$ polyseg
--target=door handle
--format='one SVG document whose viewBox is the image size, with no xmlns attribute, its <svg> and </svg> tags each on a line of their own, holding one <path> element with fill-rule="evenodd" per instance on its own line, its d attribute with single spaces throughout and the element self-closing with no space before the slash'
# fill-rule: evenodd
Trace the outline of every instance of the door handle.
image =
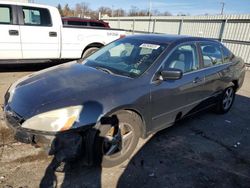
<svg viewBox="0 0 250 188">
<path fill-rule="evenodd" d="M 193 81 L 193 83 L 199 83 L 203 82 L 203 79 L 199 77 L 196 77 Z"/>
<path fill-rule="evenodd" d="M 19 31 L 17 30 L 9 30 L 9 35 L 14 36 L 18 36 L 19 35 Z"/>
<path fill-rule="evenodd" d="M 49 36 L 52 37 L 57 37 L 57 32 L 49 32 Z"/>
</svg>

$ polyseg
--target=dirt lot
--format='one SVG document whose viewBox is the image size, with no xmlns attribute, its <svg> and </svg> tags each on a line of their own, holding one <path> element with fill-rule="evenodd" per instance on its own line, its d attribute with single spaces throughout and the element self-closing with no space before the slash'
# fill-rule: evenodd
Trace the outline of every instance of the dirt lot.
<svg viewBox="0 0 250 188">
<path fill-rule="evenodd" d="M 146 140 L 141 140 L 133 157 L 123 164 L 117 167 L 109 169 L 102 169 L 95 167 L 86 167 L 80 164 L 77 165 L 63 173 L 56 173 L 50 169 L 51 159 L 40 149 L 28 145 L 15 142 L 12 133 L 4 124 L 1 109 L 0 113 L 0 187 L 4 187 L 8 188 L 15 187 L 67 187 L 224 187 L 228 188 L 233 187 L 250 187 L 250 96 L 250 73 L 248 70 L 243 88 L 237 94 L 234 106 L 228 114 L 224 115 L 217 115 L 210 112 L 204 113 L 192 118 L 187 119 L 168 129 L 160 132 L 152 136 Z M 9 85 L 19 78 L 32 72 L 47 67 L 45 66 L 32 66 L 28 66 L 15 68 L 11 67 L 5 67 L 3 73 L 3 67 L 0 67 L 0 103 L 3 104 L 3 96 Z"/>
</svg>

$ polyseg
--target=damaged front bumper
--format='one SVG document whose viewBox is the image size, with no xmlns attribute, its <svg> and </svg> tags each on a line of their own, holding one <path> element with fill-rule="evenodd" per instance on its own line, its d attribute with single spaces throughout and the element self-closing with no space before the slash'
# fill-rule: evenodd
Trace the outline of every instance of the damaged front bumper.
<svg viewBox="0 0 250 188">
<path fill-rule="evenodd" d="M 38 131 L 31 130 L 22 128 L 21 126 L 24 121 L 22 118 L 7 106 L 4 110 L 4 114 L 5 120 L 7 125 L 14 130 L 15 139 L 20 142 L 33 145 L 37 147 L 41 147 L 50 155 L 55 155 L 58 161 L 70 161 L 74 160 L 80 156 L 84 154 L 84 146 L 83 142 L 85 133 L 86 133 L 90 126 L 85 126 L 84 129 L 64 132 L 54 133 Z"/>
<path fill-rule="evenodd" d="M 23 118 L 10 109 L 10 107 L 6 106 L 4 109 L 4 115 L 5 121 L 8 127 L 10 127 L 14 132 L 14 137 L 17 141 L 28 144 L 36 145 L 44 148 L 47 150 L 50 148 L 51 144 L 55 138 L 55 136 L 53 135 L 46 135 L 45 133 L 32 131 L 25 129 L 22 128 L 21 125 L 24 121 Z"/>
</svg>

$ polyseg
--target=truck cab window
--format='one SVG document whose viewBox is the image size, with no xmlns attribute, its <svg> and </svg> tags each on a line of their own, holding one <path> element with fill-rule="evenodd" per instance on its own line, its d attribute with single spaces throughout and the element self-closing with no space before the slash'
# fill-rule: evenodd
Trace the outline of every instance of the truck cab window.
<svg viewBox="0 0 250 188">
<path fill-rule="evenodd" d="M 11 24 L 12 20 L 11 15 L 11 9 L 9 7 L 1 6 L 0 7 L 0 24 Z"/>
<path fill-rule="evenodd" d="M 49 11 L 47 9 L 43 9 L 29 8 L 25 7 L 22 9 L 23 15 L 24 26 L 25 25 L 29 25 L 46 26 L 50 26 L 52 25 Z"/>
</svg>

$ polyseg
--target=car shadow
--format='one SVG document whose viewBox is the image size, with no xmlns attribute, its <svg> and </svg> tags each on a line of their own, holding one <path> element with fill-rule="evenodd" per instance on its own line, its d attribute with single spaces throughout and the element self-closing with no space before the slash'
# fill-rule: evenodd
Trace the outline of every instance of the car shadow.
<svg viewBox="0 0 250 188">
<path fill-rule="evenodd" d="M 62 167 L 62 163 L 58 161 L 56 157 L 54 157 L 51 162 L 46 169 L 46 170 L 42 179 L 39 186 L 41 188 L 58 187 L 65 188 L 72 187 L 76 188 L 85 187 L 101 187 L 101 179 L 102 169 L 100 164 L 94 165 L 89 166 L 86 162 L 87 161 L 79 159 L 73 162 L 64 162 Z M 59 175 L 63 175 L 63 180 L 57 178 L 61 176 Z"/>
<path fill-rule="evenodd" d="M 250 162 L 249 158 L 250 154 L 250 148 L 249 146 L 250 140 L 248 123 L 250 119 L 246 114 L 250 114 L 250 98 L 237 95 L 235 103 L 229 113 L 222 115 L 217 115 L 211 112 L 204 112 L 192 117 L 187 118 L 179 122 L 175 125 L 156 134 L 139 149 L 137 153 L 133 156 L 124 170 L 117 183 L 117 187 L 214 187 L 248 187 L 250 184 Z M 102 187 L 101 177 L 104 170 L 100 166 L 88 167 L 79 161 L 70 168 L 65 171 L 64 176 L 61 180 L 57 180 L 53 166 L 53 159 L 46 171 L 43 179 L 40 185 L 42 187 L 53 187 L 58 182 L 57 186 L 64 187 Z M 115 185 L 107 184 L 111 186 Z"/>
<path fill-rule="evenodd" d="M 120 177 L 117 187 L 228 187 L 248 187 L 250 184 L 250 162 L 249 158 L 250 154 L 250 137 L 248 124 L 250 118 L 245 115 L 250 113 L 250 98 L 238 95 L 237 94 L 235 103 L 231 110 L 226 114 L 222 115 L 217 115 L 210 111 L 200 113 L 195 116 L 184 119 L 178 122 L 174 126 L 159 132 L 152 137 L 136 154 L 130 161 L 126 169 Z"/>
</svg>

